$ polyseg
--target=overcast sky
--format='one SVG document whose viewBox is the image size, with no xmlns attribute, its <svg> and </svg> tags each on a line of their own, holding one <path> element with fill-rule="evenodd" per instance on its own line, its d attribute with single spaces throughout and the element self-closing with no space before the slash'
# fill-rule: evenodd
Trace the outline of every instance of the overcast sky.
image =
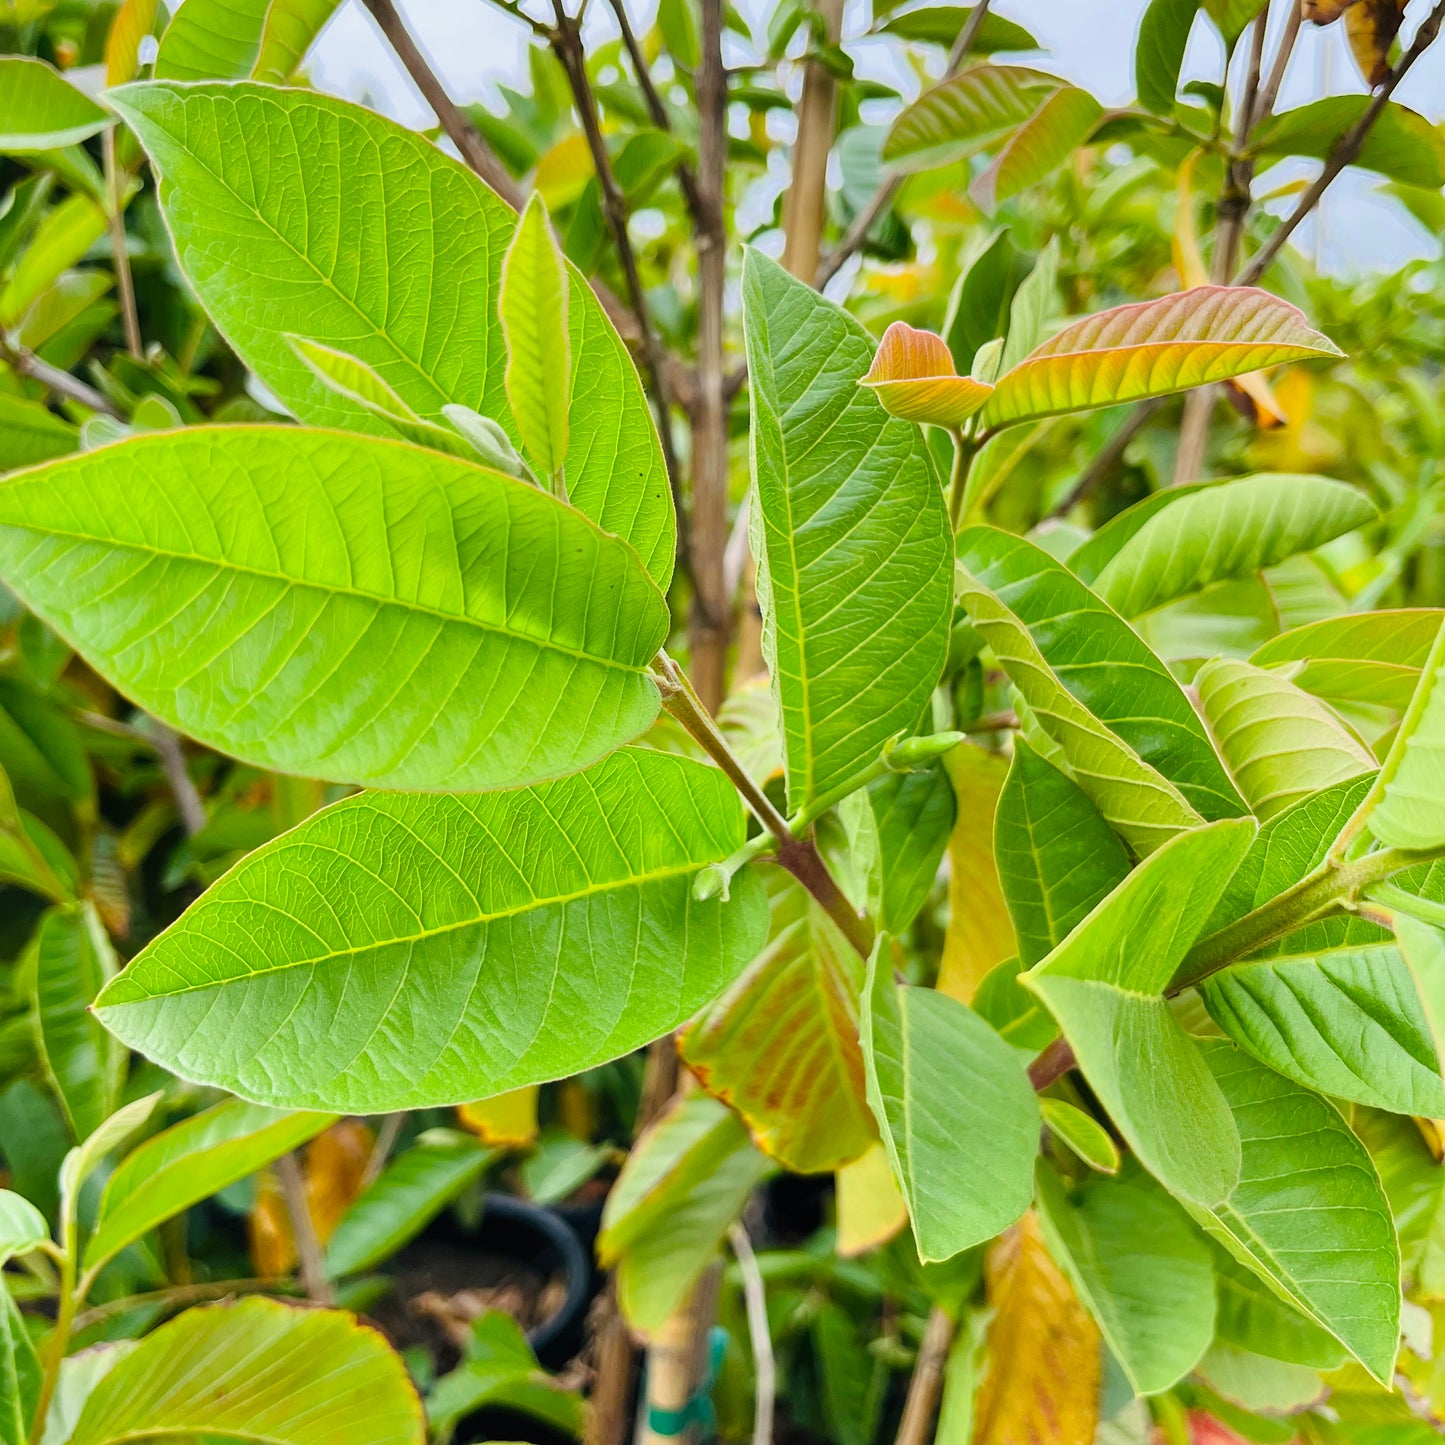
<svg viewBox="0 0 1445 1445">
<path fill-rule="evenodd" d="M 997 0 L 992 9 L 1027 26 L 1045 46 L 1049 68 L 1085 86 L 1108 105 L 1133 99 L 1132 43 L 1148 0 Z M 462 100 L 485 99 L 498 80 L 518 84 L 525 73 L 526 28 L 483 0 L 399 0 L 413 30 L 455 96 Z M 1347 272 L 1397 265 L 1411 257 L 1440 255 L 1440 243 L 1388 198 L 1378 196 L 1375 176 L 1349 171 L 1330 188 L 1324 211 L 1323 260 L 1331 269 Z M 409 124 L 428 121 L 426 108 L 390 54 L 358 0 L 348 0 L 317 46 L 311 66 L 315 83 L 346 96 L 366 99 Z M 1341 24 L 1321 30 L 1305 25 L 1279 102 L 1284 109 L 1323 94 L 1366 89 L 1345 47 Z M 1445 43 L 1443 39 L 1419 62 L 1394 96 L 1438 122 L 1445 118 Z M 1196 24 L 1185 68 L 1186 78 L 1218 78 L 1223 56 L 1217 39 L 1202 21 Z M 854 46 L 860 70 L 905 87 L 912 79 L 890 64 L 885 45 Z M 847 30 L 851 35 L 867 24 L 864 0 L 849 0 Z M 1429 8 L 1429 0 L 1410 0 L 1405 34 Z M 629 0 L 629 7 L 645 24 L 656 0 Z M 750 18 L 768 9 L 767 0 L 742 0 L 740 7 Z M 591 6 L 601 34 L 610 18 L 601 4 Z M 1308 249 L 1317 243 L 1304 227 L 1298 241 Z M 545 15 L 550 7 L 533 0 L 534 12 Z"/>
</svg>

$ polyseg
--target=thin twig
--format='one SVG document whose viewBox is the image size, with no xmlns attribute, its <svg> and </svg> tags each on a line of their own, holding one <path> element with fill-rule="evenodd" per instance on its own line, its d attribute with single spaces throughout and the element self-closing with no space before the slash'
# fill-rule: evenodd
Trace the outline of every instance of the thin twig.
<svg viewBox="0 0 1445 1445">
<path fill-rule="evenodd" d="M 122 200 L 122 192 L 116 155 L 116 126 L 108 126 L 102 136 L 103 165 L 107 198 L 106 212 L 127 348 L 131 356 L 138 360 L 145 359 L 132 273 L 129 258 Z"/>
<path fill-rule="evenodd" d="M 502 162 L 462 110 L 452 101 L 437 75 L 406 27 L 392 0 L 363 0 L 393 50 L 467 165 L 516 209 L 521 209 L 524 197 Z"/>
<path fill-rule="evenodd" d="M 604 214 L 625 279 L 631 310 L 638 324 L 644 362 L 651 383 L 661 445 L 678 515 L 682 515 L 677 463 L 671 427 L 669 379 L 663 349 L 655 329 L 628 232 L 628 210 L 626 198 L 617 181 L 602 133 L 597 107 L 588 76 L 578 23 L 566 13 L 562 0 L 553 0 L 556 27 L 551 44 L 566 74 L 597 177 Z"/>
<path fill-rule="evenodd" d="M 156 718 L 151 718 L 149 728 L 158 758 L 172 793 L 187 836 L 193 837 L 205 827 L 207 819 L 204 805 L 189 772 L 179 737 L 168 725 Z"/>
<path fill-rule="evenodd" d="M 96 412 L 120 420 L 122 414 L 107 397 L 70 373 L 52 365 L 31 350 L 0 338 L 0 356 L 18 373 L 34 380 L 56 396 L 76 403 Z"/>
<path fill-rule="evenodd" d="M 755 1403 L 752 1445 L 771 1445 L 776 1387 L 775 1365 L 770 1335 L 764 1282 L 747 1232 L 741 1223 L 735 1222 L 728 1229 L 728 1238 L 740 1271 L 754 1365 Z"/>
<path fill-rule="evenodd" d="M 825 259 L 819 268 L 815 285 L 821 290 L 863 245 L 867 237 L 896 194 L 904 178 L 901 174 L 892 174 L 883 180 L 863 209 L 857 214 L 839 244 Z M 971 50 L 987 17 L 990 0 L 979 0 L 970 13 L 967 23 L 963 26 L 948 55 L 942 80 L 951 79 Z"/>
<path fill-rule="evenodd" d="M 1255 112 L 1251 117 L 1251 127 L 1256 128 L 1271 116 L 1299 34 L 1302 22 L 1302 9 L 1297 0 L 1288 0 L 1285 29 L 1268 76 L 1258 96 Z"/>
<path fill-rule="evenodd" d="M 404 1110 L 386 1115 L 379 1128 L 358 1185 L 358 1194 L 365 1192 L 381 1173 L 393 1152 L 407 1117 Z"/>
<path fill-rule="evenodd" d="M 931 1310 L 909 1386 L 902 1417 L 895 1440 L 895 1445 L 924 1445 L 928 1440 L 942 1386 L 949 1351 L 955 1330 L 954 1320 L 936 1304 Z"/>
<path fill-rule="evenodd" d="M 334 1302 L 333 1292 L 325 1273 L 322 1250 L 316 1232 L 306 1196 L 305 1181 L 295 1152 L 283 1155 L 276 1161 L 275 1168 L 280 1183 L 296 1249 L 300 1278 L 308 1298 L 315 1303 L 330 1304 Z"/>
</svg>

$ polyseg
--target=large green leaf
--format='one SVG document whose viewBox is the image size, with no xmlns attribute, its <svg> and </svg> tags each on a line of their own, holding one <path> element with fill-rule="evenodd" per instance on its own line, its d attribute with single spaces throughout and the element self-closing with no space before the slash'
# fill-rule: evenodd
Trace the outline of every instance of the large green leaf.
<svg viewBox="0 0 1445 1445">
<path fill-rule="evenodd" d="M 1417 686 L 1421 670 L 1445 619 L 1445 609 L 1418 608 L 1354 614 L 1324 619 L 1289 630 L 1261 645 L 1249 660 L 1259 667 L 1285 667 L 1290 680 L 1298 687 L 1332 701 L 1372 703 L 1398 709 L 1407 708 Z"/>
<path fill-rule="evenodd" d="M 1196 487 L 1165 489 L 1111 520 L 1070 558 L 1069 566 L 1109 605 L 1126 618 L 1135 618 L 1218 581 L 1240 577 L 1277 564 L 1369 522 L 1377 516 L 1373 503 L 1354 487 L 1315 475 L 1260 474 Z"/>
<path fill-rule="evenodd" d="M 993 428 L 1049 415 L 1167 394 L 1287 362 L 1342 354 L 1325 336 L 1310 328 L 1297 308 L 1255 287 L 1205 286 L 1157 299 L 1123 306 L 1078 320 L 1057 333 L 1001 378 L 979 417 L 982 427 Z"/>
<path fill-rule="evenodd" d="M 482 1174 L 496 1155 L 474 1138 L 458 1131 L 441 1129 L 425 1132 L 412 1146 L 393 1158 L 372 1185 L 354 1202 L 340 1220 L 328 1246 L 325 1261 L 326 1272 L 334 1277 L 366 1271 L 380 1264 L 417 1235 L 445 1207 Z"/>
<path fill-rule="evenodd" d="M 908 1209 L 920 1259 L 942 1261 L 999 1233 L 1023 1215 L 1032 1198 L 1032 1175 L 1040 1128 L 1039 1106 L 1019 1055 L 967 1006 L 936 990 L 895 984 L 891 964 L 891 939 L 882 933 L 869 961 L 860 1025 L 869 1100 Z"/>
<path fill-rule="evenodd" d="M 660 706 L 647 666 L 669 629 L 665 603 L 629 547 L 526 482 L 431 452 L 386 440 L 291 428 L 225 426 L 149 434 L 0 482 L 0 576 L 99 670 L 150 711 L 195 737 L 262 766 L 305 775 L 399 787 L 470 789 L 508 786 L 576 770 L 645 730 Z"/>
<path fill-rule="evenodd" d="M 1226 1201 L 1207 1208 L 1190 1205 L 1196 1219 L 1237 1257 L 1308 1317 L 1332 1333 L 1384 1384 L 1390 1381 L 1399 1335 L 1399 1251 L 1389 1207 L 1370 1157 L 1333 1106 L 1313 1092 L 1281 1077 L 1224 1041 L 1202 1041 L 1200 1049 L 1233 1114 L 1243 1151 L 1239 1180 Z"/>
<path fill-rule="evenodd" d="M 935 86 L 898 114 L 882 147 L 882 160 L 893 169 L 909 173 L 961 159 L 988 142 L 1024 124 L 1048 96 L 1058 91 L 1063 83 L 1056 77 L 1024 67 L 983 64 L 971 67 Z"/>
<path fill-rule="evenodd" d="M 215 79 L 236 80 L 247 78 L 257 58 L 262 30 L 272 0 L 184 0 L 162 35 L 153 70 L 156 79 L 191 81 Z"/>
<path fill-rule="evenodd" d="M 1255 833 L 1253 820 L 1223 820 L 1180 835 L 1154 852 L 1043 961 L 1022 979 L 1056 1016 L 1089 1082 L 1145 1166 L 1175 1194 L 1209 1205 L 1226 1198 L 1239 1176 L 1239 1143 L 1228 1109 L 1193 1041 L 1187 1036 L 1162 997 L 1176 968 L 1214 907 Z"/>
<path fill-rule="evenodd" d="M 762 886 L 750 869 L 733 878 L 731 901 L 693 899 L 693 875 L 739 848 L 746 830 L 738 797 L 720 771 L 684 758 L 632 748 L 615 753 L 589 771 L 552 783 L 479 797 L 365 794 L 342 801 L 250 855 L 132 962 L 97 1002 L 102 1021 L 130 1044 L 182 1074 L 266 1103 L 364 1113 L 463 1102 L 573 1073 L 628 1052 L 676 1027 L 724 989 L 763 945 L 767 914 Z"/>
<path fill-rule="evenodd" d="M 84 1267 L 95 1268 L 169 1218 L 251 1174 L 315 1136 L 334 1121 L 335 1115 L 288 1113 L 230 1099 L 189 1118 L 152 1137 L 125 1157 L 107 1181 L 93 1232 L 85 1247 Z"/>
<path fill-rule="evenodd" d="M 987 212 L 993 212 L 998 205 L 1047 177 L 1067 160 L 1072 151 L 1087 141 L 1105 114 L 1103 107 L 1091 94 L 1075 86 L 1065 85 L 1043 98 L 1037 109 L 1006 141 L 991 165 L 973 180 L 969 194 Z"/>
<path fill-rule="evenodd" d="M 971 6 L 931 4 L 891 13 L 880 28 L 885 33 L 895 35 L 902 39 L 950 47 L 968 23 L 975 8 Z M 991 12 L 984 17 L 974 41 L 973 51 L 979 55 L 1010 51 L 1027 51 L 1039 48 L 1039 43 L 1027 30 L 1015 22 Z"/>
<path fill-rule="evenodd" d="M 1338 1368 L 1347 1359 L 1347 1351 L 1333 1336 L 1282 1298 L 1272 1287 L 1218 1243 L 1212 1243 L 1217 1302 L 1216 1342 L 1266 1357 L 1325 1370 Z"/>
<path fill-rule="evenodd" d="M 34 970 L 33 1015 L 38 1055 L 75 1138 L 84 1139 L 100 1126 L 115 1106 L 126 1063 L 125 1051 L 96 1021 L 89 1007 L 104 985 L 114 976 L 119 965 L 94 907 L 87 903 L 54 908 L 40 920 L 28 958 Z"/>
<path fill-rule="evenodd" d="M 1245 809 L 1198 716 L 1180 686 L 1134 631 L 1066 568 L 1030 542 L 989 527 L 965 528 L 958 540 L 959 564 L 965 576 L 964 598 L 972 613 L 978 588 L 986 589 L 1028 628 L 1042 658 L 1065 689 L 1142 760 L 1164 777 L 1200 816 L 1210 819 L 1241 814 Z M 1023 676 L 1028 664 L 1016 665 L 999 655 L 1014 684 L 1028 695 Z M 1040 724 L 1063 745 L 1064 739 L 1042 714 Z M 975 617 L 992 645 L 995 639 Z M 1089 791 L 1082 775 L 1076 779 Z"/>
<path fill-rule="evenodd" d="M 1445 182 L 1445 140 L 1428 119 L 1398 102 L 1389 100 L 1366 132 L 1354 164 L 1401 183 L 1438 191 Z M 1251 150 L 1267 159 L 1294 156 L 1325 160 L 1371 105 L 1370 97 L 1363 95 L 1339 95 L 1320 99 L 1274 116 L 1259 126 L 1251 139 Z"/>
<path fill-rule="evenodd" d="M 1370 831 L 1383 844 L 1402 848 L 1427 849 L 1445 844 L 1445 688 L 1445 626 L 1442 626 L 1426 659 L 1413 696 L 1382 765 L 1373 792 L 1365 803 Z"/>
<path fill-rule="evenodd" d="M 1172 117 L 1181 70 L 1191 30 L 1200 5 L 1200 0 L 1151 0 L 1141 20 L 1134 56 L 1136 86 L 1140 104 L 1150 111 Z"/>
<path fill-rule="evenodd" d="M 1445 1092 L 1433 1037 L 1409 970 L 1397 947 L 1389 941 L 1348 942 L 1317 952 L 1297 952 L 1305 938 L 1284 941 L 1292 952 L 1237 964 L 1207 980 L 1201 991 L 1209 1013 L 1234 1042 L 1280 1073 L 1334 1097 L 1418 1117 L 1445 1118 Z"/>
<path fill-rule="evenodd" d="M 440 422 L 446 404 L 463 404 L 502 424 L 515 445 L 520 441 L 505 400 L 503 339 L 497 309 L 502 259 L 516 222 L 513 212 L 469 171 L 419 136 L 366 110 L 314 92 L 252 85 L 152 82 L 112 91 L 113 100 L 144 143 L 161 176 L 161 199 L 182 269 L 220 330 L 271 391 L 305 423 L 396 436 L 387 422 L 326 386 L 293 350 L 286 337 L 292 333 L 347 351 L 368 365 L 421 417 Z M 671 496 L 655 430 L 633 362 L 584 281 L 571 272 L 568 317 L 572 366 L 568 492 L 574 506 L 631 543 L 660 587 L 671 578 L 675 535 Z"/>
<path fill-rule="evenodd" d="M 25 1321 L 16 1305 L 8 1284 L 0 1279 L 0 1445 L 27 1445 L 38 1404 L 41 1384 L 41 1365 Z"/>
<path fill-rule="evenodd" d="M 43 404 L 0 392 L 0 471 L 16 469 L 66 455 L 78 448 L 78 429 L 58 416 Z"/>
<path fill-rule="evenodd" d="M 1015 742 L 1014 755 L 995 816 L 994 847 L 1001 884 L 1018 939 L 1021 963 L 1027 968 L 1042 960 L 1129 874 L 1128 851 L 1084 791 L 1020 738 Z"/>
<path fill-rule="evenodd" d="M 753 528 L 765 649 L 780 704 L 789 805 L 800 809 L 850 781 L 876 761 L 885 743 L 918 723 L 946 658 L 952 587 L 950 532 L 944 502 L 919 427 L 889 417 L 869 390 L 858 385 L 873 358 L 873 340 L 848 314 L 754 250 L 745 260 L 743 287 L 752 405 Z"/>
<path fill-rule="evenodd" d="M 1200 705 L 1220 752 L 1253 812 L 1265 821 L 1309 795 L 1375 770 L 1376 760 L 1360 740 L 1325 705 L 1278 674 L 1234 659 L 1215 659 L 1200 670 L 1195 679 Z"/>
<path fill-rule="evenodd" d="M 860 1156 L 877 1137 L 866 1101 L 858 1020 L 864 965 L 853 946 L 799 884 L 781 869 L 768 869 L 767 878 L 771 904 L 769 943 L 729 988 L 687 1027 L 680 1040 L 681 1056 L 710 1093 L 730 1104 L 748 1125 L 758 1146 L 796 1173 L 833 1170 Z"/>
<path fill-rule="evenodd" d="M 689 1289 L 715 1253 L 729 1225 L 737 1219 L 751 1192 L 772 1167 L 753 1145 L 737 1116 L 709 1095 L 695 1092 L 677 1096 L 638 1139 L 606 1201 L 597 1242 L 597 1258 L 605 1268 L 615 1268 L 619 1304 L 633 1327 L 647 1333 L 659 1328 L 683 1301 Z"/>
<path fill-rule="evenodd" d="M 106 1374 L 86 1403 L 68 1445 L 101 1445 L 146 1439 L 223 1439 L 279 1445 L 422 1445 L 425 1435 L 421 1406 L 403 1364 L 381 1335 L 342 1311 L 305 1309 L 253 1297 L 235 1304 L 193 1309 L 155 1330 Z"/>
<path fill-rule="evenodd" d="M 1040 1161 L 1037 1173 L 1041 1225 L 1051 1253 L 1070 1278 L 1079 1297 L 1094 1316 L 1112 1352 L 1139 1394 L 1157 1393 L 1170 1387 L 1198 1364 L 1213 1336 L 1216 1300 L 1210 1249 L 1181 1207 L 1131 1159 L 1114 1179 L 1094 1177 L 1071 1190 L 1052 1168 Z"/>
<path fill-rule="evenodd" d="M 103 129 L 112 119 L 106 111 L 42 60 L 20 55 L 0 55 L 0 153 L 46 151 L 77 144 Z"/>
</svg>

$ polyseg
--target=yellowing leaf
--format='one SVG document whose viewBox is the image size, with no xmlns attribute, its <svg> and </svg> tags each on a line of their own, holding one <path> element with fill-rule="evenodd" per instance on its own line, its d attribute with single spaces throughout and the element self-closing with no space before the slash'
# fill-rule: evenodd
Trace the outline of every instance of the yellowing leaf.
<svg viewBox="0 0 1445 1445">
<path fill-rule="evenodd" d="M 1167 394 L 1292 361 L 1343 354 L 1325 336 L 1309 327 L 1299 309 L 1255 287 L 1206 286 L 1088 316 L 1063 329 L 1001 378 L 981 415 L 983 427 L 994 428 L 1038 417 Z"/>
<path fill-rule="evenodd" d="M 973 1445 L 1093 1445 L 1097 1423 L 1102 1343 L 1097 1327 L 1046 1250 L 1036 1215 L 1031 1211 L 992 1248 L 985 1269 L 989 1301 L 995 1312 L 986 1337 L 987 1366 L 976 1404 Z"/>
<path fill-rule="evenodd" d="M 949 920 L 936 987 L 961 1002 L 970 1003 L 981 981 L 996 965 L 1017 952 L 1017 944 L 999 879 L 993 848 L 993 820 L 1009 766 L 1004 758 L 964 743 L 944 755 L 944 764 L 954 789 L 957 807 L 956 820 L 950 839 Z"/>
<path fill-rule="evenodd" d="M 563 138 L 542 155 L 535 170 L 534 185 L 549 209 L 555 211 L 577 200 L 594 175 L 594 167 L 586 138 L 580 133 L 574 133 Z"/>
<path fill-rule="evenodd" d="M 567 271 L 540 197 L 534 193 L 522 214 L 502 267 L 499 310 L 508 353 L 505 374 L 506 393 L 526 452 L 542 477 L 550 480 L 552 492 L 565 496 L 563 468 L 568 448 L 571 360 L 567 318 Z"/>
<path fill-rule="evenodd" d="M 122 84 L 134 78 L 139 67 L 139 48 L 143 39 L 151 33 L 155 23 L 157 8 L 156 0 L 124 0 L 111 25 L 105 48 L 106 85 L 110 87 Z"/>
<path fill-rule="evenodd" d="M 323 1244 L 328 1243 L 340 1220 L 360 1193 L 374 1142 L 371 1130 L 358 1119 L 343 1119 L 310 1142 L 306 1149 L 304 1171 L 307 1205 L 318 1240 Z"/>
<path fill-rule="evenodd" d="M 857 1159 L 839 1169 L 835 1176 L 836 1226 L 836 1251 L 842 1258 L 856 1258 L 893 1238 L 908 1222 L 907 1206 L 895 1180 L 884 1144 L 877 1142 Z"/>
<path fill-rule="evenodd" d="M 971 377 L 958 377 L 947 343 L 936 334 L 914 328 L 901 321 L 888 326 L 870 368 L 859 384 L 872 388 L 886 411 L 908 421 L 957 428 L 983 406 L 994 387 Z"/>
<path fill-rule="evenodd" d="M 539 1130 L 537 1112 L 540 1085 L 530 1085 L 485 1099 L 457 1106 L 457 1118 L 462 1127 L 477 1136 L 486 1144 L 498 1147 L 523 1147 L 537 1139 Z"/>
</svg>

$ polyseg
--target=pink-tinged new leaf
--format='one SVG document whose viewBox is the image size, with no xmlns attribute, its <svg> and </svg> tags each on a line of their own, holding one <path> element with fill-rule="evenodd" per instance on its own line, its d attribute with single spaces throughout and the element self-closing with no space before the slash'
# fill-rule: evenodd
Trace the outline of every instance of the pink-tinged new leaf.
<svg viewBox="0 0 1445 1445">
<path fill-rule="evenodd" d="M 1009 139 L 990 166 L 975 179 L 969 191 L 982 210 L 992 213 L 1000 203 L 1048 176 L 1066 161 L 1073 150 L 1087 141 L 1105 115 L 1103 107 L 1086 91 L 1067 85 L 1046 98 L 1039 107 Z"/>
<path fill-rule="evenodd" d="M 1205 286 L 1146 302 L 1127 305 L 1075 321 L 1001 377 L 981 416 L 983 427 L 994 428 L 1040 417 L 1168 394 L 1289 362 L 1343 354 L 1327 337 L 1310 327 L 1299 309 L 1258 288 Z"/>
<path fill-rule="evenodd" d="M 896 321 L 887 328 L 869 371 L 859 383 L 872 389 L 887 412 L 904 420 L 956 428 L 982 408 L 994 389 L 990 384 L 967 377 L 959 377 L 946 342 L 937 335 Z"/>
</svg>

